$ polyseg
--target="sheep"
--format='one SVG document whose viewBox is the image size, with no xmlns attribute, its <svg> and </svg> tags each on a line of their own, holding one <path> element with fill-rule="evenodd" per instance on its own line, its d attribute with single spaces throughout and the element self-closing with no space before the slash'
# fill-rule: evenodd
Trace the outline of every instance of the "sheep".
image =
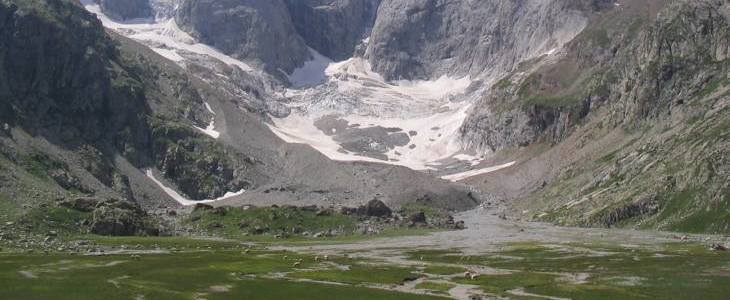
<svg viewBox="0 0 730 300">
<path fill-rule="evenodd" d="M 320 258 L 319 256 L 315 256 L 314 260 L 315 262 L 319 262 Z"/>
<path fill-rule="evenodd" d="M 283 260 L 288 260 L 288 256 L 286 255 L 284 255 L 283 258 Z"/>
<path fill-rule="evenodd" d="M 329 256 L 328 255 L 324 255 L 323 258 L 323 260 L 327 261 L 329 258 Z"/>
<path fill-rule="evenodd" d="M 301 262 L 298 261 L 294 263 L 293 266 L 293 267 L 298 268 L 299 266 L 300 268 Z"/>
<path fill-rule="evenodd" d="M 479 277 L 479 274 L 475 272 L 467 271 L 463 273 L 463 275 L 465 279 L 475 280 L 476 279 Z"/>
</svg>

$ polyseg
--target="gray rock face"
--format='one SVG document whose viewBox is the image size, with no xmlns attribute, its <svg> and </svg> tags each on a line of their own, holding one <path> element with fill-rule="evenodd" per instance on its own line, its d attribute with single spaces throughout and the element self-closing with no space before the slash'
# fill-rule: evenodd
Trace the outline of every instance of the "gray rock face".
<svg viewBox="0 0 730 300">
<path fill-rule="evenodd" d="M 94 0 L 100 4 L 102 10 L 106 15 L 119 20 L 124 20 L 142 18 L 149 18 L 153 16 L 149 0 Z"/>
<path fill-rule="evenodd" d="M 225 53 L 243 60 L 258 62 L 270 73 L 278 75 L 282 72 L 289 73 L 310 59 L 311 55 L 304 41 L 297 33 L 291 20 L 287 7 L 282 0 L 185 0 L 176 13 L 175 19 L 180 28 L 197 38 L 202 42 L 218 48 Z"/>
<path fill-rule="evenodd" d="M 715 64 L 722 66 L 727 61 L 729 45 L 726 28 L 730 23 L 727 16 L 711 12 L 724 10 L 720 3 L 704 1 L 680 1 L 657 12 L 661 7 L 650 9 L 640 3 L 626 5 L 612 12 L 622 14 L 588 26 L 583 33 L 565 47 L 563 57 L 539 60 L 506 76 L 481 98 L 461 128 L 462 141 L 471 148 L 494 151 L 512 147 L 525 146 L 538 141 L 557 143 L 567 138 L 581 121 L 600 108 L 608 107 L 612 126 L 633 124 L 657 117 L 684 102 L 685 93 L 717 76 L 716 69 L 706 67 Z M 659 16 L 652 24 L 638 27 L 632 33 L 628 28 L 620 27 L 619 23 L 636 23 L 651 14 Z M 706 56 L 694 56 L 694 53 L 706 53 Z"/>
<path fill-rule="evenodd" d="M 380 0 L 286 0 L 290 15 L 298 32 L 306 41 L 308 45 L 322 54 L 334 60 L 342 60 L 352 57 L 356 47 L 369 32 L 375 21 L 375 17 Z"/>
<path fill-rule="evenodd" d="M 156 19 L 169 19 L 174 17 L 177 7 L 179 7 L 183 0 L 149 0 L 153 13 Z"/>
<path fill-rule="evenodd" d="M 534 1 L 516 0 L 502 1 L 454 0 L 384 0 L 380 6 L 368 48 L 367 54 L 373 69 L 389 80 L 404 79 L 427 79 L 446 74 L 461 75 L 475 75 L 487 70 L 498 72 L 511 69 L 524 59 L 544 53 L 570 39 L 583 29 L 586 23 L 586 18 L 571 1 L 545 0 Z"/>
</svg>

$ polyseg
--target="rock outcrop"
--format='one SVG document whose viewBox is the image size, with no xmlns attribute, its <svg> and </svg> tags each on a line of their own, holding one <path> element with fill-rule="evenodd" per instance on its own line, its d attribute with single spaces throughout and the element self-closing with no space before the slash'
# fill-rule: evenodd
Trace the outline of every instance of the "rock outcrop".
<svg viewBox="0 0 730 300">
<path fill-rule="evenodd" d="M 462 76 L 482 74 L 485 70 L 495 73 L 507 72 L 523 60 L 540 55 L 570 40 L 583 29 L 588 21 L 576 1 L 485 1 L 463 0 L 458 1 L 442 0 L 384 0 L 380 6 L 367 51 L 367 55 L 374 70 L 389 80 L 408 79 L 429 79 L 447 75 Z"/>
<path fill-rule="evenodd" d="M 145 19 L 153 17 L 153 13 L 150 4 L 150 0 L 93 0 L 98 3 L 105 14 L 113 18 L 118 20 L 141 19 Z"/>
<path fill-rule="evenodd" d="M 476 106 L 462 127 L 462 140 L 472 148 L 492 151 L 528 145 L 540 141 L 556 144 L 569 136 L 575 126 L 600 107 L 610 106 L 610 126 L 637 124 L 648 119 L 655 118 L 681 103 L 687 92 L 694 90 L 717 77 L 727 65 L 728 47 L 728 16 L 722 14 L 721 4 L 710 1 L 679 1 L 663 11 L 665 14 L 655 21 L 647 20 L 646 15 L 656 16 L 663 3 L 659 1 L 652 6 L 636 2 L 596 16 L 596 20 L 562 50 L 566 53 L 556 57 L 545 57 L 526 63 L 519 69 L 504 76 Z M 635 24 L 630 27 L 619 27 L 623 23 Z"/>
<path fill-rule="evenodd" d="M 244 184 L 243 160 L 220 145 L 205 139 L 190 124 L 205 123 L 207 111 L 195 85 L 179 67 L 161 59 L 148 50 L 121 37 L 108 35 L 96 17 L 85 12 L 75 3 L 65 0 L 48 0 L 46 5 L 37 6 L 23 1 L 2 2 L 0 9 L 0 46 L 0 118 L 3 122 L 45 139 L 62 148 L 76 149 L 76 156 L 61 164 L 41 164 L 42 168 L 62 189 L 89 192 L 84 186 L 99 183 L 117 192 L 120 198 L 131 198 L 127 176 L 117 170 L 111 157 L 120 155 L 138 168 L 160 167 L 170 180 L 186 188 L 184 192 L 194 199 L 216 198 L 230 191 L 239 191 Z M 77 165 L 80 160 L 83 171 L 55 166 Z M 56 153 L 48 153 L 42 161 L 53 161 L 49 157 L 62 157 Z M 48 148 L 38 152 L 51 152 Z M 85 178 L 83 185 L 78 178 Z"/>
<path fill-rule="evenodd" d="M 243 60 L 258 62 L 270 73 L 278 76 L 290 73 L 312 57 L 304 40 L 298 35 L 290 16 L 289 11 L 283 0 L 185 0 L 176 12 L 175 19 L 179 27 L 192 35 L 202 42 L 218 48 L 225 53 Z"/>
<path fill-rule="evenodd" d="M 114 199 L 101 199 L 89 197 L 83 197 L 79 198 L 64 200 L 59 203 L 60 206 L 69 208 L 83 213 L 88 214 L 88 218 L 83 222 L 86 228 L 80 228 L 94 234 L 112 236 L 128 236 L 145 234 L 154 235 L 158 235 L 158 229 L 153 225 L 152 218 L 145 213 L 139 205 L 126 201 Z"/>
<path fill-rule="evenodd" d="M 525 187 L 521 208 L 536 212 L 534 218 L 566 225 L 602 226 L 632 226 L 686 231 L 726 233 L 730 227 L 727 217 L 727 177 L 728 135 L 719 133 L 728 126 L 730 51 L 730 3 L 711 0 L 683 1 L 631 1 L 597 13 L 585 30 L 556 55 L 542 57 L 528 62 L 501 78 L 477 104 L 461 128 L 462 141 L 477 150 L 500 151 L 540 143 L 549 145 L 565 153 L 550 153 L 522 163 L 533 167 L 532 172 L 548 166 L 557 171 L 541 184 Z"/>
<path fill-rule="evenodd" d="M 374 199 L 371 200 L 365 205 L 358 208 L 358 213 L 365 216 L 372 217 L 388 217 L 392 215 L 392 211 L 386 204 L 379 200 Z"/>
<path fill-rule="evenodd" d="M 297 31 L 304 39 L 308 45 L 322 54 L 334 60 L 339 61 L 352 57 L 355 49 L 369 33 L 375 21 L 375 18 L 380 0 L 285 0 Z"/>
</svg>

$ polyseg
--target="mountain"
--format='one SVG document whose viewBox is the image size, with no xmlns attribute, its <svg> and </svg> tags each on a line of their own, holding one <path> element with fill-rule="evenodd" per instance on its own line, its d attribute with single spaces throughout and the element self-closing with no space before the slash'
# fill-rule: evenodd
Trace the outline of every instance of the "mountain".
<svg viewBox="0 0 730 300">
<path fill-rule="evenodd" d="M 376 19 L 376 16 L 381 0 L 285 0 L 286 4 L 297 32 L 302 36 L 307 45 L 325 56 L 337 61 L 344 60 L 352 57 L 356 50 L 363 40 L 368 37 Z"/>
<path fill-rule="evenodd" d="M 268 71 L 275 74 L 282 72 L 289 73 L 311 57 L 304 41 L 297 33 L 286 6 L 282 0 L 265 1 L 245 0 L 189 0 L 183 1 L 175 16 L 175 20 L 180 27 L 194 37 L 203 42 L 219 49 L 223 52 L 238 58 L 256 60 Z"/>
<path fill-rule="evenodd" d="M 498 74 L 511 70 L 516 64 L 557 47 L 570 40 L 586 26 L 585 8 L 578 5 L 582 1 L 454 1 L 386 0 L 381 4 L 368 48 L 368 58 L 374 70 L 389 80 L 406 79 L 424 79 L 437 78 L 443 75 L 461 76 L 470 75 L 474 77 L 486 72 Z"/>
<path fill-rule="evenodd" d="M 2 62 L 0 70 L 0 90 L 4 128 L 2 139 L 4 179 L 3 192 L 4 205 L 19 211 L 52 200 L 85 196 L 120 199 L 136 202 L 146 208 L 173 207 L 199 200 L 226 197 L 227 203 L 288 204 L 336 204 L 363 203 L 376 197 L 395 205 L 419 199 L 444 207 L 464 209 L 478 204 L 467 189 L 439 181 L 428 176 L 405 168 L 362 163 L 340 163 L 332 161 L 308 147 L 283 143 L 263 123 L 264 118 L 239 107 L 235 98 L 145 47 L 113 32 L 104 30 L 97 18 L 72 1 L 46 0 L 40 1 L 5 1 L 2 5 Z M 179 191 L 172 194 L 167 187 Z"/>
<path fill-rule="evenodd" d="M 728 4 L 720 1 L 632 1 L 607 11 L 597 12 L 582 33 L 564 47 L 560 56 L 539 58 L 524 64 L 517 70 L 501 78 L 492 91 L 484 96 L 461 128 L 462 139 L 475 148 L 499 151 L 537 144 L 546 144 L 553 148 L 527 160 L 524 168 L 511 176 L 529 176 L 533 183 L 520 188 L 518 206 L 527 210 L 532 218 L 552 221 L 567 225 L 624 226 L 698 232 L 727 232 L 729 224 L 727 153 L 728 99 Z M 532 174 L 517 174 L 530 169 Z"/>
<path fill-rule="evenodd" d="M 3 0 L 0 10 L 0 122 L 5 124 L 2 138 L 2 168 L 21 175 L 4 177 L 2 194 L 9 207 L 21 211 L 26 204 L 81 196 L 124 199 L 150 209 L 212 202 L 216 205 L 359 205 L 376 198 L 394 207 L 413 202 L 450 210 L 465 210 L 486 203 L 502 207 L 511 217 L 553 222 L 561 225 L 648 228 L 694 232 L 726 233 L 730 228 L 730 206 L 728 202 L 728 87 L 729 3 L 719 0 L 572 0 L 568 1 L 374 0 L 137 0 L 131 1 Z"/>
</svg>

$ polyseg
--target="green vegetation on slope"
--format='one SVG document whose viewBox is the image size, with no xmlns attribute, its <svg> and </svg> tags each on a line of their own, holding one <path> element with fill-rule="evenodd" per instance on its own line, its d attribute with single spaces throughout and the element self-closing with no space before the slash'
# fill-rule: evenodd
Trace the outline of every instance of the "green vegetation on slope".
<svg viewBox="0 0 730 300">
<path fill-rule="evenodd" d="M 285 237 L 292 235 L 313 235 L 322 232 L 336 231 L 340 234 L 352 234 L 358 222 L 355 217 L 332 212 L 321 214 L 317 208 L 312 209 L 293 207 L 248 207 L 237 207 L 210 209 L 198 209 L 189 216 L 185 222 L 193 226 L 214 234 L 227 237 L 237 237 L 267 234 Z"/>
</svg>

